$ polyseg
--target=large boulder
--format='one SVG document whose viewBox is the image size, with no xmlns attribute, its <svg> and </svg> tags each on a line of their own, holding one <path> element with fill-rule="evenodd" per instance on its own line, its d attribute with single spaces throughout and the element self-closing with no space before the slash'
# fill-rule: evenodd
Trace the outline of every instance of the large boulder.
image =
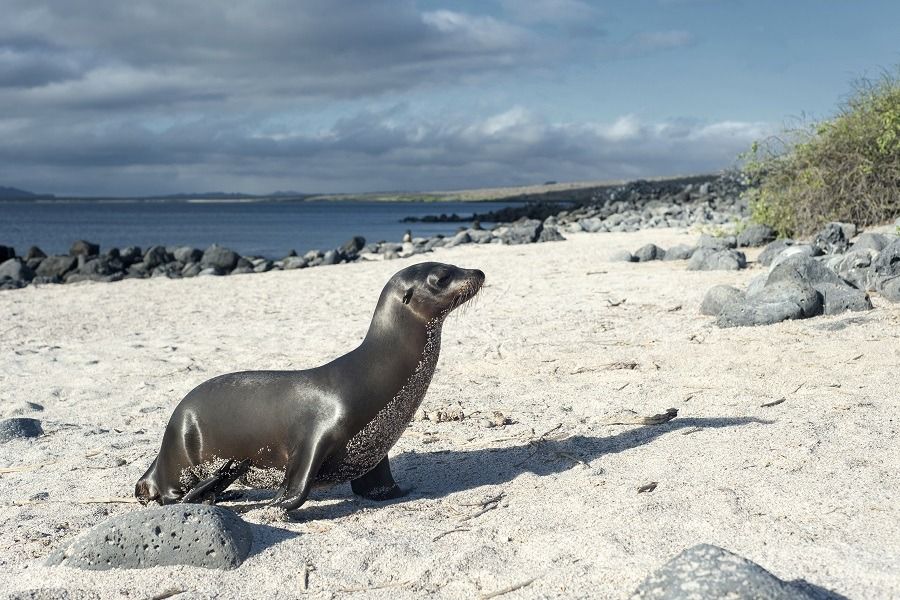
<svg viewBox="0 0 900 600">
<path fill-rule="evenodd" d="M 201 265 L 203 269 L 214 268 L 225 272 L 230 271 L 235 268 L 240 257 L 237 253 L 227 248 L 214 244 L 203 253 L 201 261 Z"/>
<path fill-rule="evenodd" d="M 145 270 L 149 272 L 159 266 L 170 262 L 173 258 L 169 253 L 164 246 L 158 245 L 151 247 L 144 253 L 142 262 Z"/>
<path fill-rule="evenodd" d="M 609 254 L 607 260 L 610 262 L 635 262 L 636 260 L 634 256 L 626 250 L 616 250 Z"/>
<path fill-rule="evenodd" d="M 820 231 L 816 235 L 813 240 L 812 245 L 824 254 L 842 254 L 849 248 L 849 238 L 846 234 L 848 231 L 842 223 L 829 223 Z M 855 225 L 853 228 L 853 235 L 855 235 Z"/>
<path fill-rule="evenodd" d="M 36 275 L 49 278 L 54 278 L 58 279 L 62 277 L 77 266 L 78 261 L 76 257 L 57 255 L 45 257 L 36 270 Z"/>
<path fill-rule="evenodd" d="M 767 279 L 767 286 L 780 281 L 799 281 L 806 282 L 814 286 L 825 283 L 837 285 L 849 285 L 834 272 L 828 268 L 820 261 L 807 256 L 793 256 L 781 262 L 771 270 Z"/>
<path fill-rule="evenodd" d="M 466 230 L 472 243 L 480 244 L 484 244 L 491 243 L 494 238 L 493 234 L 489 231 L 478 229 L 470 228 Z"/>
<path fill-rule="evenodd" d="M 665 257 L 666 251 L 652 243 L 643 246 L 636 251 L 635 250 L 634 256 L 637 262 L 645 262 L 657 260 L 661 260 Z"/>
<path fill-rule="evenodd" d="M 360 236 L 354 236 L 346 242 L 339 248 L 339 252 L 344 259 L 352 260 L 356 259 L 361 251 L 366 245 L 366 241 L 364 237 Z"/>
<path fill-rule="evenodd" d="M 700 311 L 701 314 L 711 316 L 718 316 L 719 314 L 726 305 L 735 302 L 743 302 L 746 298 L 746 293 L 732 286 L 726 285 L 716 285 L 707 291 L 701 304 Z"/>
<path fill-rule="evenodd" d="M 747 297 L 745 301 L 737 301 L 726 304 L 719 313 L 716 323 L 719 327 L 731 327 L 768 325 L 791 319 L 800 319 L 820 314 L 822 310 L 822 298 L 812 286 L 805 282 L 784 281 L 766 285 L 759 293 Z"/>
<path fill-rule="evenodd" d="M 667 249 L 663 258 L 664 261 L 683 260 L 689 260 L 692 256 L 696 249 L 696 247 L 683 244 L 678 244 Z"/>
<path fill-rule="evenodd" d="M 44 434 L 39 420 L 31 418 L 19 417 L 6 419 L 0 421 L 0 443 L 4 443 L 14 439 L 34 438 Z"/>
<path fill-rule="evenodd" d="M 90 257 L 99 255 L 100 246 L 97 244 L 83 240 L 78 240 L 73 243 L 70 248 L 69 253 L 70 256 L 83 256 Z"/>
<path fill-rule="evenodd" d="M 29 282 L 34 278 L 35 274 L 33 270 L 20 258 L 10 258 L 0 264 L 0 279 L 7 277 L 16 281 Z"/>
<path fill-rule="evenodd" d="M 252 544 L 252 531 L 249 525 L 231 511 L 220 507 L 200 504 L 176 504 L 130 512 L 116 516 L 86 531 L 73 540 L 67 547 L 59 549 L 47 557 L 46 564 L 52 566 L 59 565 L 91 570 L 107 570 L 115 568 L 149 568 L 161 566 L 184 565 L 214 569 L 232 569 L 241 565 L 248 555 Z"/>
<path fill-rule="evenodd" d="M 795 600 L 814 600 L 804 586 L 783 581 L 756 563 L 716 546 L 705 544 L 699 544 L 685 550 L 646 578 L 633 593 L 632 600 L 695 600 L 716 599 Z"/>
<path fill-rule="evenodd" d="M 900 302 L 900 276 L 893 276 L 895 277 L 886 278 L 879 281 L 877 289 L 880 294 L 886 299 L 895 303 Z"/>
<path fill-rule="evenodd" d="M 784 249 L 772 259 L 769 265 L 771 269 L 784 261 L 792 258 L 805 257 L 813 257 L 821 254 L 821 252 L 816 248 L 809 244 L 795 244 Z"/>
<path fill-rule="evenodd" d="M 537 241 L 543 227 L 543 222 L 539 220 L 533 219 L 522 218 L 508 225 L 500 227 L 494 230 L 494 235 L 500 239 L 502 243 L 512 245 L 533 243 Z"/>
<path fill-rule="evenodd" d="M 559 232 L 558 227 L 547 225 L 545 219 L 545 224 L 540 233 L 537 240 L 538 243 L 561 241 L 565 241 L 565 237 Z"/>
<path fill-rule="evenodd" d="M 777 256 L 786 248 L 795 244 L 794 240 L 787 238 L 776 240 L 766 245 L 765 247 L 758 257 L 757 262 L 765 266 L 769 266 L 775 258 Z"/>
<path fill-rule="evenodd" d="M 198 263 L 202 260 L 203 252 L 196 248 L 189 246 L 183 246 L 181 247 L 175 248 L 172 254 L 175 260 L 179 262 L 183 265 L 187 265 L 191 263 Z"/>
<path fill-rule="evenodd" d="M 737 247 L 761 247 L 776 239 L 776 232 L 769 226 L 762 224 L 751 224 L 744 228 L 737 236 Z"/>
<path fill-rule="evenodd" d="M 47 255 L 39 247 L 35 246 L 31 246 L 26 253 L 25 258 L 26 260 L 39 259 L 37 258 L 44 259 Z"/>
<path fill-rule="evenodd" d="M 872 263 L 872 269 L 879 280 L 900 275 L 900 237 L 880 251 L 878 255 Z"/>
<path fill-rule="evenodd" d="M 876 279 L 873 272 L 870 268 L 873 261 L 877 255 L 877 251 L 863 247 L 859 248 L 855 245 L 844 255 L 836 255 L 834 262 L 829 262 L 829 266 L 843 279 L 862 290 L 870 290 L 875 289 Z"/>
<path fill-rule="evenodd" d="M 120 259 L 126 267 L 142 261 L 144 255 L 140 247 L 134 246 L 129 246 L 120 251 Z"/>
<path fill-rule="evenodd" d="M 700 246 L 693 254 L 688 263 L 687 270 L 738 270 L 746 267 L 746 258 L 743 252 L 737 251 L 730 249 L 717 250 L 713 248 L 705 247 Z"/>
<path fill-rule="evenodd" d="M 733 249 L 737 247 L 737 240 L 735 236 L 714 236 L 707 234 L 702 234 L 699 241 L 698 246 L 701 248 L 707 248 L 717 250 Z"/>
<path fill-rule="evenodd" d="M 862 311 L 874 309 L 868 294 L 864 291 L 847 285 L 838 285 L 827 283 L 823 283 L 816 286 L 816 290 L 820 293 L 823 298 L 823 312 L 827 315 L 831 315 L 838 314 L 849 311 Z"/>
<path fill-rule="evenodd" d="M 14 248 L 3 245 L 0 245 L 0 262 L 5 262 L 5 261 L 15 257 L 16 255 Z"/>
<path fill-rule="evenodd" d="M 308 262 L 305 257 L 295 256 L 288 256 L 282 260 L 282 269 L 287 270 L 299 269 L 307 267 Z"/>
<path fill-rule="evenodd" d="M 445 247 L 450 248 L 463 244 L 467 244 L 472 242 L 471 238 L 467 231 L 460 231 L 451 238 L 445 243 Z M 390 252 L 387 249 L 386 252 Z"/>
<path fill-rule="evenodd" d="M 852 250 L 873 250 L 878 253 L 893 241 L 893 238 L 884 234 L 869 232 L 861 233 L 852 246 Z"/>
</svg>

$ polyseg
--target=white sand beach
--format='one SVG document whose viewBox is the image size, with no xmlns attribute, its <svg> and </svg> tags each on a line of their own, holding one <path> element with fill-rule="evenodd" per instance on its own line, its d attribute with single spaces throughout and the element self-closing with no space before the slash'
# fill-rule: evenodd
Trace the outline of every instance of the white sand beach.
<svg viewBox="0 0 900 600">
<path fill-rule="evenodd" d="M 443 408 L 461 408 L 463 421 L 415 420 L 391 453 L 394 476 L 410 495 L 384 504 L 357 498 L 346 484 L 318 492 L 286 521 L 267 509 L 248 509 L 262 494 L 228 504 L 254 525 L 254 548 L 245 563 L 233 572 L 176 567 L 101 572 L 42 566 L 42 557 L 108 516 L 138 509 L 138 504 L 96 501 L 131 498 L 135 482 L 156 455 L 170 411 L 191 388 L 216 374 L 247 369 L 298 369 L 316 366 L 355 347 L 363 337 L 380 291 L 390 275 L 421 257 L 243 276 L 33 286 L 0 294 L 0 417 L 27 416 L 42 420 L 45 436 L 0 444 L 0 590 L 7 593 L 44 588 L 82 590 L 107 598 L 148 598 L 181 591 L 175 598 L 420 598 L 475 598 L 516 587 L 499 598 L 626 598 L 646 576 L 686 548 L 705 541 L 749 558 L 786 580 L 801 579 L 852 599 L 900 597 L 900 392 L 900 306 L 874 296 L 875 310 L 753 328 L 720 329 L 697 311 L 706 289 L 716 284 L 744 284 L 763 267 L 736 272 L 688 272 L 685 262 L 607 263 L 612 250 L 693 242 L 697 234 L 675 229 L 618 234 L 568 234 L 565 242 L 519 246 L 459 246 L 426 258 L 484 270 L 488 283 L 474 303 L 451 316 L 444 326 L 442 356 L 423 407 L 428 414 Z M 678 418 L 659 426 L 614 424 L 661 412 L 677 407 Z M 512 423 L 487 427 L 496 410 Z M 43 412 L 24 411 L 25 401 L 41 404 Z M 652 481 L 656 490 L 637 493 Z"/>
</svg>

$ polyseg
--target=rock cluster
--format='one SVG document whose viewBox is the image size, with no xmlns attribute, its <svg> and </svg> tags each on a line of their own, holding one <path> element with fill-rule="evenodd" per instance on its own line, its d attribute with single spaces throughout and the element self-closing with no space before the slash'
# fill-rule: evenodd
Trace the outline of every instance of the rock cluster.
<svg viewBox="0 0 900 600">
<path fill-rule="evenodd" d="M 216 569 L 232 569 L 240 566 L 249 554 L 253 537 L 251 527 L 234 513 L 221 507 L 198 504 L 176 504 L 127 513 L 114 517 L 82 533 L 67 546 L 57 550 L 47 557 L 46 564 L 50 566 L 59 565 L 91 570 L 105 570 L 117 568 L 149 568 L 159 566 L 184 565 Z"/>
<path fill-rule="evenodd" d="M 787 582 L 780 579 L 756 563 L 719 547 L 708 544 L 699 544 L 685 550 L 646 578 L 632 595 L 632 600 L 681 600 L 721 598 L 772 600 L 811 600 L 824 597 L 836 598 L 841 597 L 803 581 Z"/>
<path fill-rule="evenodd" d="M 47 256 L 38 248 L 32 246 L 25 257 L 17 257 L 13 248 L 3 246 L 1 254 L 7 258 L 0 263 L 0 289 L 17 289 L 32 283 L 70 283 L 82 281 L 118 281 L 123 279 L 156 277 L 181 278 L 211 275 L 215 276 L 258 273 L 274 270 L 288 270 L 366 260 L 390 260 L 430 252 L 436 248 L 473 243 L 524 244 L 563 240 L 562 236 L 554 226 L 538 220 L 522 219 L 486 230 L 478 228 L 463 229 L 453 236 L 416 237 L 406 236 L 407 240 L 401 243 L 383 242 L 367 244 L 363 237 L 355 236 L 340 247 L 326 251 L 312 250 L 300 257 L 293 251 L 280 261 L 254 256 L 244 257 L 225 247 L 213 245 L 205 250 L 188 247 L 153 246 L 145 250 L 133 246 L 121 250 L 113 248 L 101 254 L 99 245 L 81 240 L 73 244 L 68 255 Z"/>
<path fill-rule="evenodd" d="M 808 243 L 799 243 L 789 239 L 770 242 L 759 256 L 759 262 L 769 267 L 769 271 L 753 279 L 745 292 L 728 286 L 716 286 L 708 291 L 701 306 L 701 313 L 717 317 L 716 323 L 721 327 L 767 325 L 790 319 L 801 319 L 822 314 L 830 315 L 851 311 L 865 311 L 873 308 L 868 292 L 877 292 L 892 302 L 900 302 L 900 238 L 886 234 L 864 233 L 851 243 L 851 239 L 856 235 L 856 226 L 831 222 Z"/>
<path fill-rule="evenodd" d="M 640 248 L 632 254 L 626 251 L 617 251 L 608 258 L 612 261 L 643 262 L 655 260 L 688 260 L 688 270 L 737 270 L 746 268 L 747 263 L 745 254 L 735 249 L 739 246 L 738 237 L 732 236 L 716 237 L 703 233 L 697 246 L 678 245 L 666 250 L 650 243 Z M 769 234 L 775 235 L 767 226 L 754 227 L 756 234 L 752 236 L 745 236 L 743 246 L 759 243 L 764 239 L 770 239 Z"/>
</svg>

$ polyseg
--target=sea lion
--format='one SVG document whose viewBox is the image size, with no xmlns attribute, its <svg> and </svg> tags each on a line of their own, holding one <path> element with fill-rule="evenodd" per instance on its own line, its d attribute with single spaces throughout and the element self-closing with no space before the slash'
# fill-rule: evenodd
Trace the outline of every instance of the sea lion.
<svg viewBox="0 0 900 600">
<path fill-rule="evenodd" d="M 412 265 L 396 273 L 383 288 L 365 339 L 356 349 L 318 368 L 295 371 L 246 371 L 218 376 L 203 383 L 187 394 L 174 410 L 164 433 L 159 454 L 135 486 L 135 495 L 141 503 L 211 502 L 238 478 L 252 487 L 278 488 L 270 503 L 290 511 L 302 505 L 312 487 L 350 481 L 354 493 L 373 499 L 389 499 L 404 495 L 392 477 L 387 454 L 403 432 L 423 399 L 438 360 L 442 325 L 449 313 L 476 295 L 486 278 L 482 271 L 433 262 Z"/>
</svg>

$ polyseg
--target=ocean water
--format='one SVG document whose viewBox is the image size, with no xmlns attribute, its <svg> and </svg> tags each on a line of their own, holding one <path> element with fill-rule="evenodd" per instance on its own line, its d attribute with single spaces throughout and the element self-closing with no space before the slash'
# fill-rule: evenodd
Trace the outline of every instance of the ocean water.
<svg viewBox="0 0 900 600">
<path fill-rule="evenodd" d="M 302 254 L 311 249 L 327 250 L 341 245 L 354 235 L 362 235 L 368 242 L 401 240 L 407 228 L 417 237 L 453 233 L 460 227 L 460 223 L 400 223 L 403 217 L 446 213 L 463 215 L 494 210 L 511 205 L 503 202 L 386 202 L 362 201 L 265 202 L 0 202 L 0 245 L 13 246 L 21 256 L 33 244 L 49 254 L 66 254 L 72 242 L 81 238 L 101 245 L 101 251 L 113 247 L 140 246 L 144 249 L 153 245 L 177 246 L 188 245 L 203 249 L 214 243 L 228 247 L 245 256 L 283 257 L 292 249 Z"/>
</svg>

